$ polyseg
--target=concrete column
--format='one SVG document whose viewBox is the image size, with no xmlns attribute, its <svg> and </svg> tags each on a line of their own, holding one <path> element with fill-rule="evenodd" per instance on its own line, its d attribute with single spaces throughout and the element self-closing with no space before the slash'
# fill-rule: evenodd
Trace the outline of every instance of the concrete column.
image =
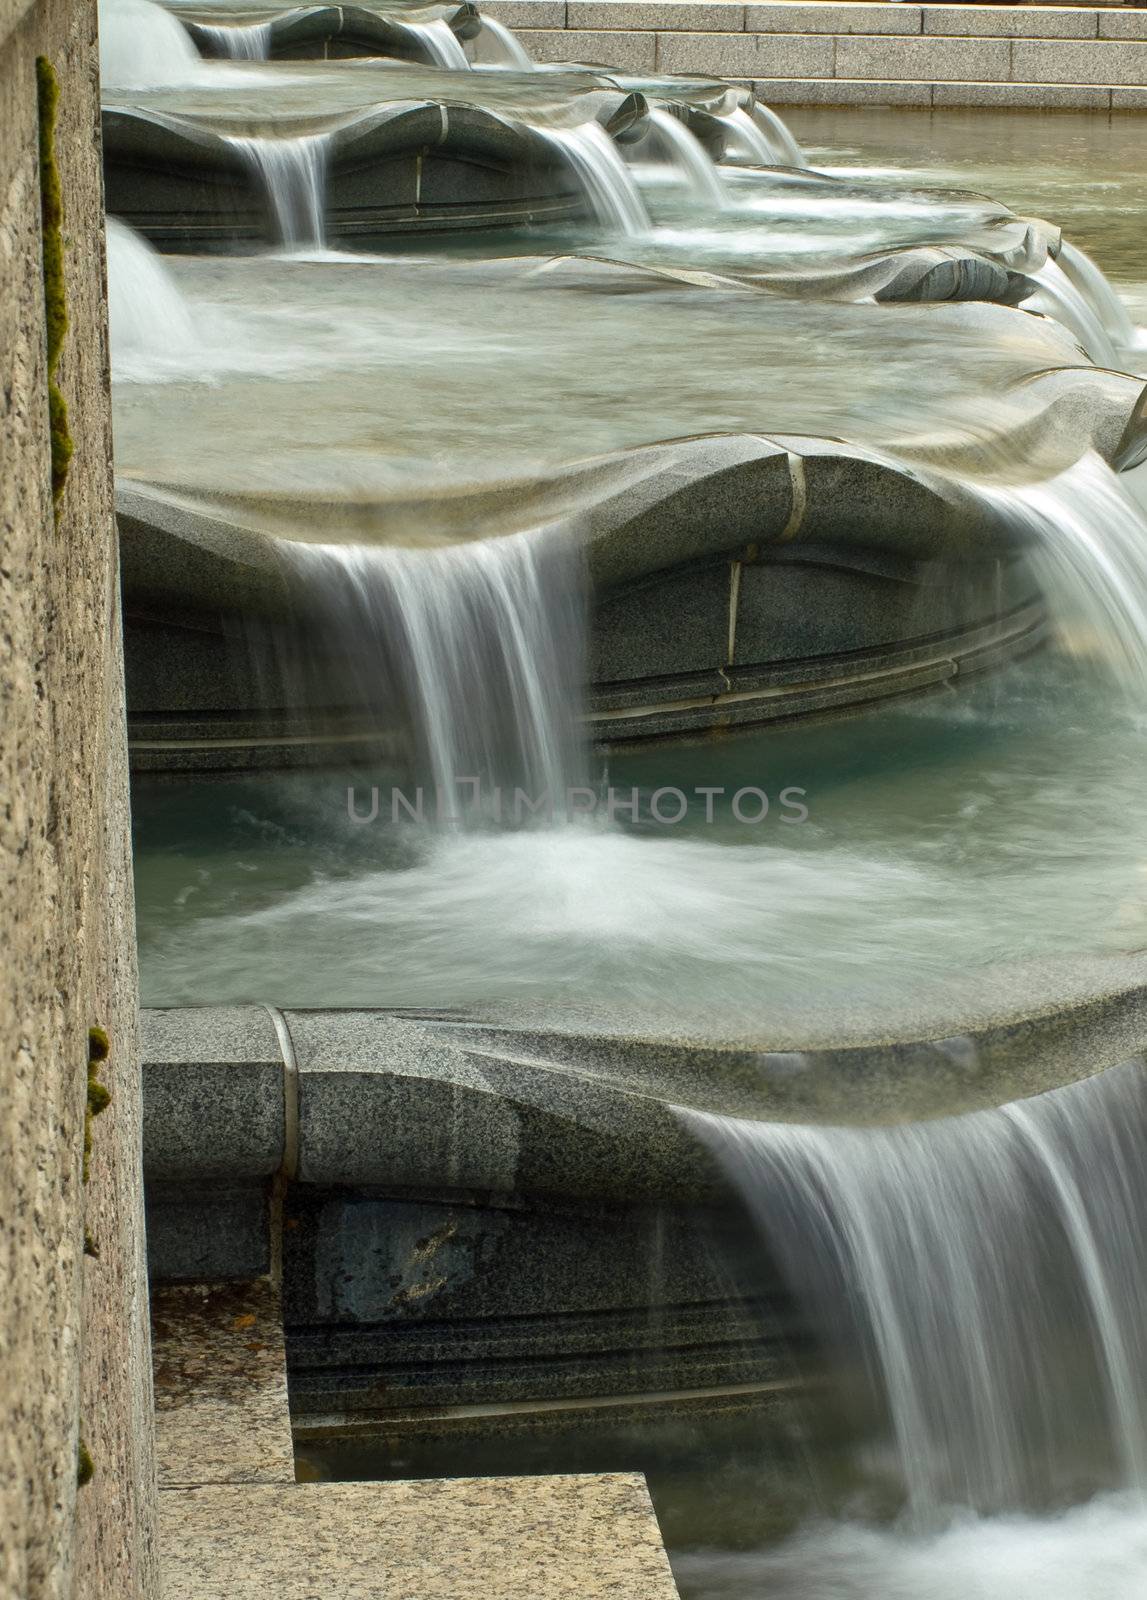
<svg viewBox="0 0 1147 1600">
<path fill-rule="evenodd" d="M 0 682 L 0 1597 L 116 1600 L 156 1595 L 150 1378 L 140 1193 L 138 1052 L 117 565 L 112 506 L 95 0 L 0 0 Z M 90 1123 L 91 1149 L 85 1181 L 85 1123 L 106 1097 L 88 1084 L 91 1029 L 104 1030 L 111 1048 L 92 1073 L 111 1101 Z M 53 504 L 53 426 L 58 500 Z"/>
</svg>

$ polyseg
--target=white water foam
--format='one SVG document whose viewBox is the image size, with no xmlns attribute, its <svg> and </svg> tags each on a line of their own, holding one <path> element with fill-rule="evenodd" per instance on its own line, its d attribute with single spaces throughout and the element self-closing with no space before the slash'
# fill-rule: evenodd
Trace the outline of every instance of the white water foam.
<svg viewBox="0 0 1147 1600">
<path fill-rule="evenodd" d="M 112 364 L 115 377 L 133 381 L 151 381 L 169 371 L 180 374 L 198 363 L 201 339 L 191 308 L 157 252 L 125 223 L 109 216 L 107 223 L 109 318 Z"/>
<path fill-rule="evenodd" d="M 1136 1495 L 1106 1495 L 1054 1516 L 957 1517 L 939 1534 L 916 1536 L 856 1522 L 815 1522 L 772 1549 L 741 1553 L 700 1553 L 674 1557 L 674 1571 L 690 1600 L 1141 1600 L 1147 1589 L 1147 1504 Z"/>
<path fill-rule="evenodd" d="M 140 90 L 198 85 L 210 76 L 210 68 L 200 56 L 188 32 L 171 13 L 151 0 L 102 0 L 99 9 L 100 76 L 103 87 Z"/>
</svg>

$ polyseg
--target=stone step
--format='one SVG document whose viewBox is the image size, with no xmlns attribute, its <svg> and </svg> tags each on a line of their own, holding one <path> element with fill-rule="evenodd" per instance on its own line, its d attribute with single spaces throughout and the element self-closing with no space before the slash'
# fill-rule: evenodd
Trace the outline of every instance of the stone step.
<svg viewBox="0 0 1147 1600">
<path fill-rule="evenodd" d="M 595 1600 L 676 1600 L 678 1595 L 642 1474 L 627 1473 L 369 1483 L 215 1485 L 167 1492 L 160 1496 L 163 1600 L 310 1600 L 320 1595 L 346 1600 Z"/>
<path fill-rule="evenodd" d="M 754 34 L 840 34 L 1008 37 L 1024 39 L 1111 40 L 1147 39 L 1147 8 L 1114 0 L 1091 6 L 891 3 L 879 0 L 773 0 L 769 3 L 743 5 L 724 0 L 567 0 L 488 0 L 481 10 L 513 27 L 578 32 L 618 31 L 669 34 L 703 32 Z"/>
<path fill-rule="evenodd" d="M 775 78 L 748 80 L 761 101 L 776 106 L 911 106 L 944 108 L 985 107 L 1052 110 L 1147 111 L 1147 87 L 1105 87 L 1088 84 L 1048 84 L 992 81 L 945 81 L 827 78 L 795 79 Z"/>
</svg>

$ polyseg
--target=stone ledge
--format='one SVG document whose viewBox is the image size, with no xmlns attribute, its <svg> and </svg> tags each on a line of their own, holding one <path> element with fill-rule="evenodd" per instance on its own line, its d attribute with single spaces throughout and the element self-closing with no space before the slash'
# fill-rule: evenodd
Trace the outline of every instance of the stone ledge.
<svg viewBox="0 0 1147 1600">
<path fill-rule="evenodd" d="M 625 70 L 706 74 L 738 80 L 808 81 L 807 104 L 830 103 L 817 85 L 831 79 L 883 85 L 880 97 L 864 97 L 854 89 L 844 90 L 838 104 L 925 104 L 920 88 L 949 82 L 1020 86 L 1010 98 L 995 89 L 985 97 L 937 97 L 935 105 L 1012 105 L 1025 107 L 1110 109 L 1113 102 L 1059 90 L 1147 88 L 1147 9 L 1055 6 L 905 5 L 848 0 L 836 3 L 787 0 L 741 5 L 725 0 L 567 0 L 494 0 L 490 14 L 521 31 L 524 44 L 540 62 L 589 61 Z M 1140 109 L 1141 99 L 1137 92 L 1113 104 L 1119 109 Z M 887 86 L 898 81 L 912 86 L 894 95 Z M 780 103 L 801 103 L 784 94 Z"/>
<path fill-rule="evenodd" d="M 997 82 L 946 81 L 942 82 L 828 78 L 824 79 L 753 79 L 749 85 L 761 101 L 778 106 L 836 106 L 969 108 L 980 106 L 1001 109 L 1076 110 L 1147 110 L 1147 88 L 1112 89 L 1085 84 L 1056 85 Z"/>
<path fill-rule="evenodd" d="M 164 1600 L 311 1600 L 322 1593 L 343 1600 L 607 1600 L 677 1600 L 677 1591 L 642 1475 L 616 1474 L 278 1486 L 222 1486 L 166 1491 L 160 1496 Z"/>
<path fill-rule="evenodd" d="M 195 1178 L 262 1179 L 272 1176 L 282 1164 L 285 1140 L 285 1111 L 282 1052 L 270 1014 L 258 1006 L 145 1011 L 141 1022 L 144 1087 L 143 1147 L 146 1170 L 167 1179 Z"/>
<path fill-rule="evenodd" d="M 263 1483 L 294 1484 L 294 1461 L 288 1401 L 284 1335 L 278 1294 L 267 1279 L 239 1284 L 200 1284 L 155 1288 L 151 1299 L 157 1469 L 160 1489 L 212 1484 Z"/>
</svg>

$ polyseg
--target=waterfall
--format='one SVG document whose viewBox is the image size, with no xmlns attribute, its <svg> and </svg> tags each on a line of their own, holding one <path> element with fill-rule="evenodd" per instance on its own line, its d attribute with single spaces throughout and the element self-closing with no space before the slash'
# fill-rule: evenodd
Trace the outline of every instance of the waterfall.
<svg viewBox="0 0 1147 1600">
<path fill-rule="evenodd" d="M 1125 348 L 1134 344 L 1136 330 L 1126 306 L 1118 293 L 1095 262 L 1083 251 L 1066 240 L 1062 240 L 1058 257 L 1058 263 L 1064 274 L 1089 304 L 1108 335 L 1117 346 Z"/>
<path fill-rule="evenodd" d="M 1040 268 L 1029 276 L 1038 286 L 1037 291 L 1023 302 L 1026 308 L 1043 311 L 1062 323 L 1079 340 L 1089 357 L 1098 365 L 1118 369 L 1120 364 L 1118 355 L 1100 314 L 1058 263 L 1049 257 Z"/>
<path fill-rule="evenodd" d="M 482 13 L 482 36 L 492 41 L 497 57 L 493 64 L 524 71 L 535 71 L 533 59 L 514 33 L 502 23 Z"/>
<path fill-rule="evenodd" d="M 273 25 L 269 22 L 240 25 L 219 25 L 197 22 L 196 29 L 212 44 L 217 55 L 230 59 L 252 61 L 263 61 L 269 59 Z"/>
<path fill-rule="evenodd" d="M 755 165 L 790 165 L 789 154 L 775 144 L 772 138 L 740 107 L 735 107 L 733 111 L 719 116 L 719 120 L 726 130 L 729 146 L 740 154 L 742 158 Z"/>
<path fill-rule="evenodd" d="M 1070 648 L 1100 657 L 1139 704 L 1147 694 L 1147 516 L 1105 462 L 1091 451 L 1063 473 L 1039 483 L 1017 486 L 981 486 L 976 492 L 1030 544 L 1034 569 Z"/>
<path fill-rule="evenodd" d="M 742 1197 L 789 1286 L 846 1369 L 858 1356 L 875 1402 L 885 1416 L 912 1520 L 920 1527 L 932 1526 L 951 1505 L 991 1511 L 1020 1507 L 1078 1492 L 1093 1452 L 1092 1476 L 1147 1490 L 1147 1088 L 1143 1065 L 1132 1063 L 1081 1083 L 1010 1107 L 940 1121 L 875 1129 L 764 1124 L 682 1110 L 682 1117 L 712 1149 Z"/>
<path fill-rule="evenodd" d="M 426 550 L 373 546 L 284 544 L 283 554 L 305 581 L 307 599 L 342 679 L 359 702 L 393 725 L 396 710 L 409 728 L 431 783 L 449 804 L 467 780 L 477 780 L 486 800 L 495 786 L 519 784 L 535 798 L 548 792 L 558 806 L 577 766 L 577 714 L 582 672 L 583 623 L 577 548 L 551 529 Z"/>
<path fill-rule="evenodd" d="M 270 200 L 280 241 L 290 248 L 320 247 L 324 244 L 326 174 L 331 135 L 326 133 L 298 138 L 250 138 L 232 137 L 228 139 L 258 176 Z"/>
<path fill-rule="evenodd" d="M 109 216 L 107 223 L 109 318 L 113 372 L 117 379 L 153 381 L 166 364 L 185 365 L 201 343 L 189 306 L 158 253 L 123 222 Z"/>
<path fill-rule="evenodd" d="M 710 209 L 723 209 L 727 203 L 727 197 L 716 166 L 692 131 L 679 119 L 663 108 L 649 107 L 648 118 L 654 139 L 660 146 L 664 156 L 681 176 L 694 202 Z"/>
<path fill-rule="evenodd" d="M 770 146 L 776 153 L 776 163 L 806 169 L 809 163 L 801 147 L 779 115 L 766 105 L 756 101 L 752 109 L 752 120 L 765 136 Z"/>
<path fill-rule="evenodd" d="M 568 128 L 535 127 L 537 134 L 553 147 L 573 170 L 583 189 L 596 219 L 603 227 L 630 236 L 649 230 L 650 221 L 640 194 L 630 173 L 608 133 L 594 120 L 577 126 Z"/>
<path fill-rule="evenodd" d="M 202 81 L 209 72 L 187 31 L 172 14 L 151 0 L 103 0 L 99 7 L 100 71 L 103 86 L 121 89 L 145 89 L 191 85 Z"/>
<path fill-rule="evenodd" d="M 470 70 L 470 63 L 460 41 L 444 19 L 439 18 L 428 22 L 402 22 L 402 27 L 407 33 L 424 51 L 433 65 L 448 70 Z"/>
</svg>

